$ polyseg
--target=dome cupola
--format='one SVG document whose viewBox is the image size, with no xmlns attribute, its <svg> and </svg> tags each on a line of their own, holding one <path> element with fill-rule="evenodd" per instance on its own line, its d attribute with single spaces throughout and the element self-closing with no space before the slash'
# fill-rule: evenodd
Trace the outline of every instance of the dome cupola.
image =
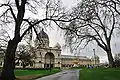
<svg viewBox="0 0 120 80">
<path fill-rule="evenodd" d="M 41 38 L 45 38 L 49 40 L 49 38 L 47 34 L 45 33 L 43 27 L 42 29 L 38 34 L 38 38 L 40 39 Z"/>
<path fill-rule="evenodd" d="M 47 33 L 44 32 L 44 29 L 43 29 L 38 33 L 38 38 L 36 37 L 35 44 L 37 46 L 39 45 L 40 47 L 46 47 L 46 48 L 49 47 L 49 37 L 48 36 Z M 38 40 L 38 39 L 40 39 Z M 39 41 L 39 40 L 41 40 Z"/>
</svg>

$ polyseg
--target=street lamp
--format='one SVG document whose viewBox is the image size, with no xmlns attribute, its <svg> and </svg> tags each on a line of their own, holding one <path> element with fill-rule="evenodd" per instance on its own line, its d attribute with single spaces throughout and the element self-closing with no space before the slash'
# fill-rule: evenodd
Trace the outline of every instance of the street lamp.
<svg viewBox="0 0 120 80">
<path fill-rule="evenodd" d="M 51 71 L 51 55 L 52 57 L 51 51 L 51 47 L 50 49 L 50 53 L 49 51 L 50 59 L 50 73 Z"/>
<path fill-rule="evenodd" d="M 94 66 L 96 63 L 95 53 L 95 49 L 93 49 L 94 55 Z"/>
<path fill-rule="evenodd" d="M 50 73 L 51 71 L 51 52 L 50 54 Z"/>
</svg>

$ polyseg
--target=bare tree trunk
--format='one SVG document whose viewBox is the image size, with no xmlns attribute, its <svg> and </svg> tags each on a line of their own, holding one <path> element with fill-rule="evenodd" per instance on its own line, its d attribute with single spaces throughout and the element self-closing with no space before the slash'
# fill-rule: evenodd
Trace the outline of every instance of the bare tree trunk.
<svg viewBox="0 0 120 80">
<path fill-rule="evenodd" d="M 15 66 L 15 53 L 18 43 L 15 42 L 15 40 L 9 40 L 7 50 L 5 55 L 3 68 L 0 78 L 0 80 L 15 80 L 14 70 Z"/>
<path fill-rule="evenodd" d="M 114 67 L 114 63 L 113 58 L 111 51 L 112 50 L 108 50 L 107 52 L 106 50 L 107 54 L 109 63 L 109 67 Z"/>
<path fill-rule="evenodd" d="M 109 63 L 109 67 L 114 67 L 114 62 L 111 50 L 110 38 L 108 38 L 110 39 L 106 38 L 107 45 L 106 50 L 108 58 Z"/>
</svg>

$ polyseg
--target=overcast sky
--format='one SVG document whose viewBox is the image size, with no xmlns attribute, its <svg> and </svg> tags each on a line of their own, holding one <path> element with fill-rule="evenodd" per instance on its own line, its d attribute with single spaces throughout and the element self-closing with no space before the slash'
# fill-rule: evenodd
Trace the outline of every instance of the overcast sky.
<svg viewBox="0 0 120 80">
<path fill-rule="evenodd" d="M 77 53 L 79 53 L 79 56 L 85 56 L 92 57 L 93 55 L 93 51 L 94 47 L 95 49 L 96 56 L 97 54 L 100 58 L 101 63 L 102 62 L 106 62 L 107 60 L 107 56 L 105 52 L 100 48 L 96 45 L 94 44 L 96 43 L 90 43 L 90 45 L 88 46 L 83 50 Z M 50 46 L 52 47 L 58 42 L 62 47 L 65 43 L 62 32 L 60 31 L 62 30 L 58 30 L 55 26 L 54 28 L 46 31 L 46 30 L 44 31 L 48 34 L 50 41 Z M 118 39 L 118 37 L 114 37 L 114 40 L 112 40 L 112 51 L 115 55 L 115 53 L 120 53 L 120 48 L 119 50 L 120 46 L 120 35 Z M 63 5 L 69 9 L 75 5 L 76 5 L 78 1 L 81 1 L 79 0 L 61 0 L 63 1 Z M 71 54 L 69 51 L 69 49 L 63 50 L 62 48 L 62 54 Z M 10 30 L 9 29 L 10 28 L 7 28 L 8 30 L 7 31 L 12 31 L 8 33 L 11 33 L 14 31 Z M 1 3 L 2 0 L 0 0 Z"/>
</svg>

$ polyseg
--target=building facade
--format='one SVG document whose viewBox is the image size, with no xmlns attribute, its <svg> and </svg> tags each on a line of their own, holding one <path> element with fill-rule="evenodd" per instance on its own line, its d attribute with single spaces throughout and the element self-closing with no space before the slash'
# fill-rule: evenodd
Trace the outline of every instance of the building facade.
<svg viewBox="0 0 120 80">
<path fill-rule="evenodd" d="M 3 66 L 4 62 L 3 64 L 4 60 L 4 53 L 3 49 L 0 48 L 0 67 Z"/>
<path fill-rule="evenodd" d="M 116 59 L 120 59 L 120 53 L 118 53 L 114 55 L 115 60 Z"/>
<path fill-rule="evenodd" d="M 95 59 L 91 59 L 85 56 L 79 56 L 63 55 L 61 53 L 61 47 L 59 43 L 55 43 L 57 44 L 53 47 L 49 47 L 49 38 L 47 34 L 45 33 L 43 29 L 42 29 L 36 38 L 34 42 L 35 44 L 34 51 L 35 49 L 36 58 L 33 59 L 34 62 L 33 65 L 30 65 L 26 67 L 37 68 L 44 68 L 59 67 L 70 67 L 81 66 L 81 65 L 85 66 L 90 65 L 99 64 L 99 59 L 96 59 L 96 63 L 94 63 Z M 22 67 L 21 63 L 20 65 L 15 66 L 17 67 Z"/>
</svg>

